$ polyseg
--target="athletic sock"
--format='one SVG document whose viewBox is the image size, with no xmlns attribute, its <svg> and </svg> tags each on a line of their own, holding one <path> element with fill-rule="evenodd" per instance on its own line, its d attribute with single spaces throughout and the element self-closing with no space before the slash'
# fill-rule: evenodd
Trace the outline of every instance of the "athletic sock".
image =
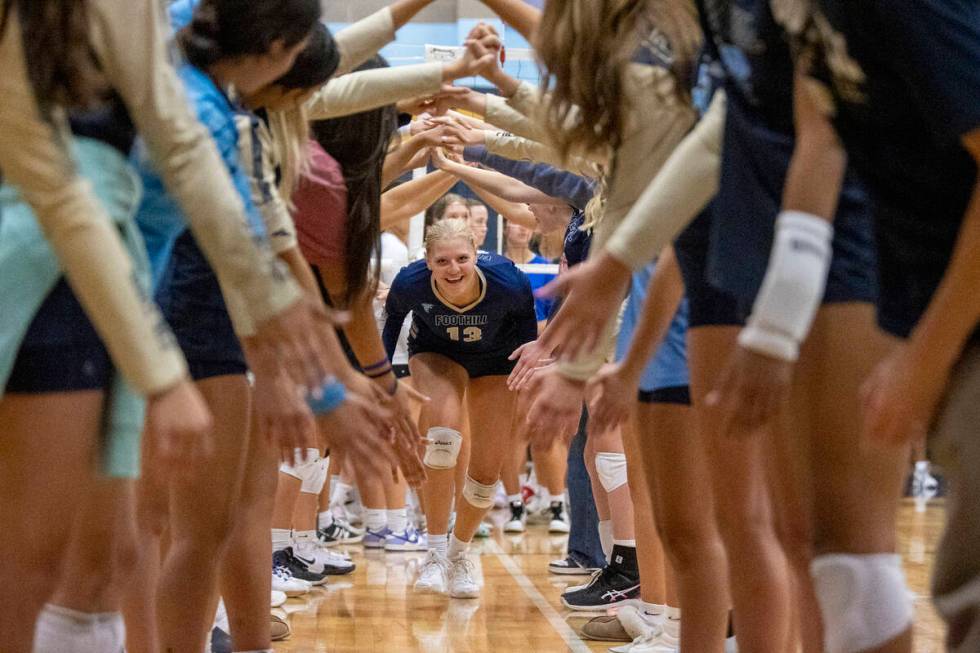
<svg viewBox="0 0 980 653">
<path fill-rule="evenodd" d="M 552 496 L 547 488 L 542 488 L 540 494 L 541 500 L 541 504 L 546 506 L 550 505 L 552 500 Z"/>
<path fill-rule="evenodd" d="M 285 550 L 291 545 L 291 533 L 290 529 L 277 529 L 273 528 L 271 531 L 273 552 Z"/>
<path fill-rule="evenodd" d="M 387 524 L 389 529 L 394 533 L 401 533 L 406 531 L 408 523 L 407 508 L 403 507 L 403 508 L 386 511 Z"/>
<path fill-rule="evenodd" d="M 439 535 L 429 534 L 427 541 L 429 550 L 436 551 L 441 557 L 446 557 L 448 549 L 448 534 L 443 534 Z"/>
<path fill-rule="evenodd" d="M 666 605 L 652 603 L 641 601 L 641 610 L 644 616 L 652 619 L 661 620 L 666 618 L 665 611 L 666 613 Z"/>
<path fill-rule="evenodd" d="M 664 620 L 663 625 L 664 633 L 674 639 L 679 639 L 680 635 L 681 609 L 677 607 L 667 606 L 666 611 L 666 617 Z"/>
<path fill-rule="evenodd" d="M 334 517 L 332 513 L 329 509 L 318 513 L 317 518 L 317 525 L 319 529 L 325 529 L 330 527 L 334 522 Z"/>
<path fill-rule="evenodd" d="M 344 482 L 338 478 L 338 479 L 331 492 L 330 499 L 330 506 L 332 507 L 345 505 L 350 493 L 353 489 L 353 486 Z"/>
<path fill-rule="evenodd" d="M 926 474 L 929 472 L 930 462 L 927 460 L 920 460 L 915 463 L 915 472 L 922 474 Z"/>
<path fill-rule="evenodd" d="M 386 509 L 373 509 L 365 508 L 363 515 L 364 527 L 370 531 L 377 533 L 383 531 L 387 523 Z"/>
<path fill-rule="evenodd" d="M 598 528 L 601 546 L 605 557 L 608 563 L 613 546 L 612 520 L 603 520 L 598 522 Z"/>
<path fill-rule="evenodd" d="M 35 626 L 34 653 L 62 653 L 69 650 L 75 653 L 103 653 L 107 651 L 122 651 L 125 644 L 125 629 L 121 614 L 115 612 L 109 613 L 87 613 L 47 603 L 39 614 Z"/>
<path fill-rule="evenodd" d="M 308 558 L 312 557 L 318 547 L 318 543 L 315 531 L 293 531 L 293 540 L 294 552 L 298 555 Z"/>
<path fill-rule="evenodd" d="M 520 492 L 515 494 L 507 496 L 508 504 L 512 504 L 516 502 L 523 504 L 523 496 Z"/>
<path fill-rule="evenodd" d="M 464 542 L 458 538 L 453 534 L 450 538 L 447 555 L 448 559 L 453 560 L 457 559 L 465 555 L 470 545 L 470 542 Z"/>
<path fill-rule="evenodd" d="M 633 548 L 636 548 L 636 543 L 635 539 L 623 540 L 613 539 L 613 546 L 621 546 Z"/>
</svg>

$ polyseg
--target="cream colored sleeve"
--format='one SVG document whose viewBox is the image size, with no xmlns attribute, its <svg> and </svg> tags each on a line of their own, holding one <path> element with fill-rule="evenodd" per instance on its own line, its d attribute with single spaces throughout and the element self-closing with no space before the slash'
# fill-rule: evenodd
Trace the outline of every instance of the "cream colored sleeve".
<svg viewBox="0 0 980 653">
<path fill-rule="evenodd" d="M 515 109 L 508 103 L 507 99 L 497 95 L 487 94 L 486 99 L 485 121 L 494 126 L 517 136 L 540 142 L 546 140 L 546 134 L 537 120 Z"/>
<path fill-rule="evenodd" d="M 614 257 L 632 269 L 638 270 L 660 253 L 705 207 L 718 190 L 726 108 L 725 92 L 718 91 L 706 114 L 675 151 L 651 184 L 647 188 L 619 227 L 610 237 L 605 249 Z"/>
<path fill-rule="evenodd" d="M 240 114 L 235 119 L 239 135 L 239 146 L 240 158 L 248 174 L 252 200 L 261 215 L 272 250 L 277 255 L 298 245 L 295 225 L 288 208 L 278 189 L 276 175 L 276 167 L 272 137 L 266 124 L 255 118 Z"/>
<path fill-rule="evenodd" d="M 568 161 L 562 161 L 559 153 L 547 144 L 510 134 L 495 132 L 485 132 L 485 147 L 488 153 L 516 160 L 524 160 L 548 164 L 564 169 L 579 175 L 597 179 L 601 174 L 597 164 L 581 157 L 571 156 Z"/>
<path fill-rule="evenodd" d="M 311 97 L 306 106 L 311 120 L 320 120 L 349 115 L 373 109 L 405 99 L 438 93 L 442 84 L 443 66 L 439 61 L 394 68 L 382 68 L 355 72 L 331 79 Z"/>
<path fill-rule="evenodd" d="M 622 145 L 614 154 L 609 182 L 609 194 L 603 215 L 594 230 L 590 258 L 596 256 L 605 246 L 607 240 L 618 228 L 644 191 L 651 183 L 667 160 L 694 124 L 696 113 L 690 105 L 683 102 L 674 91 L 674 80 L 668 71 L 658 67 L 632 63 L 627 70 L 631 111 Z M 603 341 L 606 346 L 579 360 L 561 363 L 559 370 L 564 376 L 584 380 L 595 374 L 607 358 L 612 342 L 613 324 L 609 324 Z"/>
<path fill-rule="evenodd" d="M 131 261 L 112 222 L 86 182 L 77 175 L 63 146 L 68 137 L 41 117 L 26 71 L 18 19 L 12 15 L 0 42 L 0 149 L 0 166 L 6 181 L 17 187 L 24 198 L 32 207 L 74 290 L 123 375 L 144 395 L 153 395 L 171 387 L 186 375 L 186 364 L 155 304 L 135 285 Z"/>
<path fill-rule="evenodd" d="M 522 81 L 513 95 L 505 101 L 508 106 L 525 116 L 533 120 L 539 120 L 539 114 L 542 110 L 547 98 L 543 96 L 539 88 L 527 81 Z"/>
<path fill-rule="evenodd" d="M 93 45 L 106 74 L 123 99 L 167 187 L 183 209 L 194 235 L 224 288 L 238 287 L 245 297 L 250 316 L 258 324 L 277 315 L 300 298 L 300 288 L 269 249 L 259 247 L 250 234 L 242 203 L 212 139 L 193 113 L 183 88 L 167 57 L 165 23 L 156 0 L 93 0 L 89 5 Z"/>
<path fill-rule="evenodd" d="M 386 45 L 395 39 L 395 30 L 393 17 L 389 8 L 385 7 L 337 32 L 334 37 L 340 54 L 340 61 L 335 75 L 342 75 L 355 69 L 375 55 Z"/>
</svg>

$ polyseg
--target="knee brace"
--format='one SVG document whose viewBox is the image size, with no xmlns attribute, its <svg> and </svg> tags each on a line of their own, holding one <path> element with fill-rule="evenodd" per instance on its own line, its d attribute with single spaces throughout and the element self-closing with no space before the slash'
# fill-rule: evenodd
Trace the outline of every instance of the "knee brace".
<svg viewBox="0 0 980 653">
<path fill-rule="evenodd" d="M 450 469 L 455 467 L 462 443 L 462 437 L 459 431 L 444 427 L 431 427 L 427 433 L 427 443 L 423 461 L 426 466 L 435 469 Z"/>
<path fill-rule="evenodd" d="M 898 636 L 911 625 L 914 609 L 911 596 L 907 588 L 899 556 L 892 554 L 830 554 L 815 557 L 811 565 L 811 574 L 823 617 L 826 649 L 829 653 L 852 653 L 877 648 Z"/>
<path fill-rule="evenodd" d="M 320 457 L 318 449 L 307 449 L 307 460 L 303 462 L 298 462 L 294 460 L 294 464 L 282 463 L 279 471 L 298 479 L 302 482 L 300 492 L 310 494 L 319 494 L 326 480 L 327 474 L 327 460 Z"/>
<path fill-rule="evenodd" d="M 628 482 L 626 457 L 624 453 L 617 453 L 603 452 L 596 454 L 595 462 L 596 470 L 598 476 L 601 484 L 607 493 L 612 492 Z"/>
<path fill-rule="evenodd" d="M 485 510 L 493 507 L 493 501 L 496 488 L 496 483 L 489 485 L 482 484 L 474 480 L 468 475 L 466 475 L 462 492 L 463 497 L 472 505 L 477 508 Z"/>
</svg>

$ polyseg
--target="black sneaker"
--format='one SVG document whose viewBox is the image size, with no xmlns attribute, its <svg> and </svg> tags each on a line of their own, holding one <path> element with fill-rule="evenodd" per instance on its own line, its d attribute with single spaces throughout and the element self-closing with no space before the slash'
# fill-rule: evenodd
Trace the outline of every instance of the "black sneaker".
<svg viewBox="0 0 980 653">
<path fill-rule="evenodd" d="M 566 534 L 570 532 L 570 522 L 565 511 L 563 501 L 552 501 L 550 505 L 551 519 L 549 525 L 549 533 L 561 533 Z"/>
<path fill-rule="evenodd" d="M 220 628 L 216 626 L 214 626 L 211 632 L 211 648 L 209 653 L 233 653 L 232 640 L 230 635 Z"/>
<path fill-rule="evenodd" d="M 503 526 L 504 533 L 521 533 L 525 532 L 527 518 L 526 509 L 523 501 L 514 501 L 510 503 L 511 517 Z"/>
<path fill-rule="evenodd" d="M 562 596 L 562 602 L 568 609 L 584 611 L 599 611 L 618 606 L 628 600 L 638 598 L 640 594 L 640 582 L 635 548 L 616 545 L 613 550 L 610 564 L 594 575 L 586 585 L 565 592 Z"/>
<path fill-rule="evenodd" d="M 273 557 L 273 565 L 281 564 L 287 568 L 292 574 L 296 578 L 307 581 L 314 585 L 321 585 L 327 582 L 327 573 L 317 573 L 310 570 L 306 564 L 295 558 L 292 547 L 289 547 L 284 550 L 274 552 Z"/>
<path fill-rule="evenodd" d="M 598 568 L 586 567 L 571 556 L 567 556 L 566 558 L 558 560 L 554 560 L 549 563 L 548 568 L 550 573 L 561 575 L 571 575 L 588 576 L 599 570 Z"/>
<path fill-rule="evenodd" d="M 331 547 L 340 544 L 352 544 L 361 542 L 364 536 L 363 532 L 358 532 L 342 520 L 335 518 L 333 523 L 326 528 L 318 529 L 317 534 L 319 540 L 326 546 Z"/>
</svg>

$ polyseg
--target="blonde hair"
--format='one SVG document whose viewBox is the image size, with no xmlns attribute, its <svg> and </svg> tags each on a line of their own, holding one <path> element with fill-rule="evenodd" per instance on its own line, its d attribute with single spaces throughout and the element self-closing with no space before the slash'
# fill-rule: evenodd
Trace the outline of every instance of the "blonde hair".
<svg viewBox="0 0 980 653">
<path fill-rule="evenodd" d="M 599 177 L 593 196 L 587 204 L 584 210 L 584 218 L 581 230 L 592 230 L 600 223 L 604 215 L 609 192 L 608 178 L 606 173 Z"/>
<path fill-rule="evenodd" d="M 624 137 L 629 110 L 625 78 L 627 67 L 640 45 L 657 34 L 667 41 L 672 59 L 671 71 L 675 79 L 678 96 L 685 100 L 694 70 L 694 61 L 701 44 L 701 33 L 695 8 L 691 0 L 547 0 L 537 34 L 535 49 L 542 67 L 541 88 L 549 93 L 544 112 L 545 125 L 550 141 L 566 161 L 573 154 L 602 154 L 619 148 Z"/>
<path fill-rule="evenodd" d="M 460 218 L 453 218 L 440 221 L 428 227 L 425 233 L 424 245 L 426 249 L 427 254 L 430 254 L 434 245 L 442 241 L 458 239 L 467 241 L 476 251 L 476 239 L 467 221 Z"/>
<path fill-rule="evenodd" d="M 268 112 L 270 132 L 271 132 L 275 159 L 280 166 L 281 180 L 278 191 L 283 201 L 291 208 L 290 198 L 302 174 L 307 171 L 309 165 L 307 144 L 310 137 L 309 119 L 304 105 L 286 110 Z"/>
</svg>

